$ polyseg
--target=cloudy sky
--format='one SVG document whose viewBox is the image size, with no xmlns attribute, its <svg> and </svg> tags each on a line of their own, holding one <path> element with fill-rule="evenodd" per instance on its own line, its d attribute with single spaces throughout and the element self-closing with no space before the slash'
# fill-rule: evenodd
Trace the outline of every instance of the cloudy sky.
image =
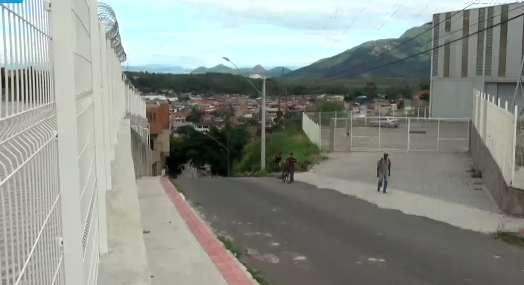
<svg viewBox="0 0 524 285">
<path fill-rule="evenodd" d="M 452 0 L 369 0 L 363 1 L 349 0 L 173 0 L 109 0 L 105 2 L 115 9 L 129 65 L 166 64 L 192 68 L 203 66 L 210 67 L 224 62 L 220 57 L 227 56 L 239 66 L 253 66 L 259 63 L 266 67 L 279 66 L 302 66 L 307 65 L 319 59 L 337 54 L 363 42 L 376 39 L 400 36 L 406 29 L 431 21 L 431 15 L 435 13 L 462 9 L 468 5 L 464 1 Z M 472 8 L 481 6 L 475 4 Z"/>
</svg>

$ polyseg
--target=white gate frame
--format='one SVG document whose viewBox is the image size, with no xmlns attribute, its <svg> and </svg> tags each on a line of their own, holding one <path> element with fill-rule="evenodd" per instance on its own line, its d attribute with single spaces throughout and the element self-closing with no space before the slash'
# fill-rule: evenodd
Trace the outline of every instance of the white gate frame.
<svg viewBox="0 0 524 285">
<path fill-rule="evenodd" d="M 330 140 L 334 139 L 329 151 L 364 151 L 377 152 L 381 151 L 396 152 L 467 152 L 469 149 L 469 132 L 471 125 L 471 120 L 463 118 L 424 118 L 424 122 L 437 122 L 436 149 L 412 149 L 411 145 L 412 143 L 412 126 L 411 121 L 414 120 L 419 121 L 419 118 L 403 117 L 401 118 L 407 120 L 406 147 L 405 149 L 386 148 L 382 147 L 382 128 L 379 123 L 378 127 L 369 127 L 378 129 L 378 136 L 355 136 L 353 129 L 354 129 L 354 124 L 353 122 L 355 118 L 352 116 L 348 119 L 346 119 L 346 125 L 349 124 L 349 134 L 346 138 L 345 143 L 348 147 L 346 150 L 336 149 L 337 133 L 337 119 L 333 118 L 333 121 L 331 125 Z M 460 122 L 467 123 L 465 137 L 457 138 L 451 138 L 441 137 L 441 122 L 447 122 Z M 442 150 L 440 146 L 440 141 L 464 141 L 468 142 L 468 147 L 463 150 Z M 373 138 L 378 139 L 378 147 L 372 147 L 368 148 L 364 147 L 355 147 L 354 142 L 354 138 Z M 382 117 L 365 117 L 365 124 L 367 127 L 368 120 L 379 119 Z"/>
</svg>

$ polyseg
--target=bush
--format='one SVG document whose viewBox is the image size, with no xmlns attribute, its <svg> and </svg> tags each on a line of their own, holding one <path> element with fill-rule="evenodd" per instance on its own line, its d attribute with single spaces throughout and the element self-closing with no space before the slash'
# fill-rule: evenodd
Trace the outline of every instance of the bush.
<svg viewBox="0 0 524 285">
<path fill-rule="evenodd" d="M 300 127 L 292 126 L 282 131 L 267 134 L 266 139 L 266 172 L 276 172 L 276 166 L 273 159 L 280 150 L 284 159 L 288 157 L 292 151 L 298 162 L 297 170 L 302 171 L 307 170 L 308 166 L 314 162 L 319 156 L 319 150 L 317 146 L 313 144 L 303 132 Z M 267 173 L 260 171 L 260 160 L 261 142 L 259 137 L 257 140 L 245 146 L 241 160 L 235 163 L 233 171 L 236 175 L 251 173 L 249 176 L 265 176 Z"/>
</svg>

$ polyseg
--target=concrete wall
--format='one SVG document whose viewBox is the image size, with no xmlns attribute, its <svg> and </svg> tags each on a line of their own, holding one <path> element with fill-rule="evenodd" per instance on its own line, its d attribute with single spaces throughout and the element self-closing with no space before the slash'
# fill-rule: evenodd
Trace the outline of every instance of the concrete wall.
<svg viewBox="0 0 524 285">
<path fill-rule="evenodd" d="M 321 133 L 320 126 L 314 121 L 305 113 L 302 113 L 302 128 L 305 134 L 307 135 L 311 142 L 321 148 Z"/>
<path fill-rule="evenodd" d="M 129 120 L 125 119 L 122 124 L 118 136 L 118 143 L 115 149 L 115 159 L 111 165 L 111 172 L 113 184 L 113 189 L 107 192 L 106 198 L 107 202 L 107 215 L 109 252 L 100 256 L 98 279 L 98 285 L 151 285 L 151 276 L 144 243 L 139 201 L 132 156 L 132 133 Z"/>
<path fill-rule="evenodd" d="M 484 184 L 489 190 L 497 205 L 503 212 L 511 215 L 524 216 L 524 191 L 517 189 L 508 186 L 498 165 L 491 153 L 484 143 L 477 129 L 472 125 L 470 132 L 470 152 L 475 168 L 482 171 L 482 180 Z"/>
<path fill-rule="evenodd" d="M 471 118 L 472 110 L 472 103 L 473 97 L 472 90 L 482 85 L 482 82 L 474 78 L 467 78 L 463 79 L 435 79 L 431 81 L 430 110 L 431 116 L 435 118 Z"/>
</svg>

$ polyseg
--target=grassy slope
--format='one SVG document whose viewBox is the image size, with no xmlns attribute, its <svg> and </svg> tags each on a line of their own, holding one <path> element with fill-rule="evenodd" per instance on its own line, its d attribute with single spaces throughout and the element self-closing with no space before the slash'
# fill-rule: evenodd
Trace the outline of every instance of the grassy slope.
<svg viewBox="0 0 524 285">
<path fill-rule="evenodd" d="M 274 157 L 280 150 L 284 158 L 288 156 L 292 151 L 298 161 L 299 169 L 306 170 L 308 166 L 318 159 L 320 153 L 318 147 L 312 143 L 302 131 L 300 125 L 295 125 L 285 130 L 268 134 L 267 133 L 266 154 L 266 168 L 269 173 L 275 171 Z M 260 168 L 260 157 L 261 143 L 259 138 L 254 142 L 249 144 L 244 148 L 242 160 L 236 163 L 233 168 L 233 172 L 238 175 L 257 172 Z"/>
</svg>

